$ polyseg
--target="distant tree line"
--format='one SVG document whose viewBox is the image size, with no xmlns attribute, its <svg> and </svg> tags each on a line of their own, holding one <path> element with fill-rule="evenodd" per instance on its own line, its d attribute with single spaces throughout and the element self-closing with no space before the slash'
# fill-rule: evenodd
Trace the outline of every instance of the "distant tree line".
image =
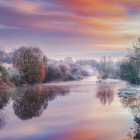
<svg viewBox="0 0 140 140">
<path fill-rule="evenodd" d="M 81 59 L 74 62 L 71 57 L 67 57 L 63 60 L 58 61 L 50 59 L 47 58 L 43 53 L 40 48 L 36 47 L 29 47 L 23 46 L 17 49 L 16 49 L 9 53 L 8 54 L 4 52 L 2 48 L 0 50 L 0 88 L 4 88 L 13 85 L 13 82 L 15 85 L 28 84 L 33 84 L 45 82 L 58 81 L 80 80 L 83 79 L 83 76 L 88 76 L 95 75 L 96 71 L 96 66 L 97 62 L 94 60 L 85 60 Z M 8 69 L 2 64 L 8 64 L 6 63 L 10 63 L 10 67 Z"/>
<path fill-rule="evenodd" d="M 132 84 L 140 84 L 140 38 L 138 38 L 132 45 L 132 47 L 126 49 L 126 50 L 122 59 L 115 63 L 113 62 L 112 58 L 104 56 L 102 56 L 100 60 L 97 64 L 98 76 L 99 79 L 113 78 L 114 79 L 119 78 L 123 80 L 125 80 Z"/>
<path fill-rule="evenodd" d="M 98 62 L 94 60 L 87 60 L 83 59 L 77 60 L 74 62 L 71 57 L 67 57 L 63 60 L 58 61 L 50 59 L 47 58 L 43 53 L 40 48 L 34 47 L 27 47 L 23 46 L 12 52 L 8 54 L 5 53 L 1 47 L 0 50 L 0 88 L 9 86 L 13 86 L 13 82 L 15 85 L 28 84 L 33 84 L 45 82 L 58 81 L 81 80 L 85 76 L 91 76 L 96 74 L 96 69 L 98 73 L 97 76 L 98 79 L 105 79 L 110 78 L 115 79 L 119 78 L 123 80 L 125 80 L 131 83 L 132 84 L 140 84 L 140 39 L 139 39 L 133 43 L 132 47 L 127 49 L 124 56 L 121 60 L 117 62 L 113 62 L 113 58 L 104 56 L 101 57 L 99 62 Z M 7 69 L 3 66 L 3 62 L 5 62 L 6 58 L 9 58 L 12 63 L 13 67 Z"/>
<path fill-rule="evenodd" d="M 74 62 L 73 61 L 71 57 L 66 57 L 65 60 L 56 61 L 50 60 L 48 62 L 48 73 L 46 73 L 45 82 L 56 80 L 54 81 L 64 81 L 75 80 L 79 80 L 83 79 L 83 76 L 88 76 L 95 75 L 96 73 L 96 68 L 91 66 L 91 65 L 86 64 L 84 65 L 80 65 L 80 64 L 76 62 L 78 61 Z"/>
<path fill-rule="evenodd" d="M 91 65 L 89 66 L 96 67 L 97 63 L 97 61 L 96 60 L 84 59 L 78 59 L 80 60 L 76 60 L 76 63 L 82 66 Z"/>
</svg>

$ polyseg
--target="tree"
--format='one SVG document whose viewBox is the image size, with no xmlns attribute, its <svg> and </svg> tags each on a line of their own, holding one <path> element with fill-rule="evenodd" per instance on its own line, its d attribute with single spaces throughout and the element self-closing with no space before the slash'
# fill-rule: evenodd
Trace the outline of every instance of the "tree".
<svg viewBox="0 0 140 140">
<path fill-rule="evenodd" d="M 137 67 L 136 63 L 133 63 L 127 60 L 123 60 L 119 63 L 120 71 L 120 78 L 123 80 L 125 80 L 131 83 L 132 84 L 139 84 L 140 83 L 139 74 L 137 70 L 136 71 Z"/>
<path fill-rule="evenodd" d="M 106 57 L 107 56 L 103 56 L 100 58 L 100 62 L 98 63 L 97 64 L 98 75 L 98 79 L 104 79 L 108 78 L 117 79 L 119 74 L 119 69 L 117 65 L 115 64 L 117 63 L 114 63 L 112 58 L 110 56 Z"/>
<path fill-rule="evenodd" d="M 18 70 L 23 72 L 25 80 L 30 83 L 36 83 L 41 82 L 45 79 L 45 75 L 47 71 L 47 57 L 45 55 L 44 56 L 42 52 L 39 48 L 33 47 L 27 47 L 23 46 L 21 47 L 14 52 L 14 55 L 12 59 L 14 67 L 18 69 Z"/>
<path fill-rule="evenodd" d="M 106 56 L 102 56 L 100 59 L 100 61 L 97 65 L 97 69 L 99 74 L 99 77 L 104 79 L 108 78 L 111 70 L 111 65 L 113 62 L 112 58 L 110 57 L 107 58 Z"/>
<path fill-rule="evenodd" d="M 125 80 L 131 83 L 132 84 L 140 84 L 140 38 L 135 42 L 133 43 L 132 47 L 127 49 L 124 56 L 120 62 L 119 63 L 120 71 L 120 75 L 121 79 Z"/>
</svg>

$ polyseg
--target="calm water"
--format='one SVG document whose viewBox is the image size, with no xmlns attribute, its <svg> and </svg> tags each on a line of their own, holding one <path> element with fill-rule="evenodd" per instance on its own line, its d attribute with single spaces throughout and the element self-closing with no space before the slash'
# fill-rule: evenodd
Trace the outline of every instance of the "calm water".
<svg viewBox="0 0 140 140">
<path fill-rule="evenodd" d="M 132 132 L 135 130 L 134 126 L 133 115 L 138 113 L 139 111 L 137 106 L 138 98 L 136 97 L 129 99 L 124 98 L 120 99 L 118 96 L 118 89 L 123 87 L 125 85 L 123 83 L 111 85 L 109 84 L 97 84 L 94 77 L 90 77 L 81 81 L 56 83 L 31 86 L 14 88 L 0 90 L 0 140 L 120 140 L 129 139 L 128 134 L 136 134 Z"/>
</svg>

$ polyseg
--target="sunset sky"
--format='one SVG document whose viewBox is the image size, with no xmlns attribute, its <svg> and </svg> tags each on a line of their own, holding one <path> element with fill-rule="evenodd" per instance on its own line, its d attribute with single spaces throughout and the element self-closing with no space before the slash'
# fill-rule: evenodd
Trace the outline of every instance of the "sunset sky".
<svg viewBox="0 0 140 140">
<path fill-rule="evenodd" d="M 8 52 L 23 45 L 26 46 L 35 46 L 40 47 L 47 57 L 54 59 L 63 59 L 68 56 L 72 57 L 74 60 L 79 58 L 88 59 L 97 59 L 104 54 L 112 57 L 116 60 L 121 57 L 123 52 L 127 47 L 131 46 L 132 42 L 140 36 L 140 0 L 0 0 L 0 46 L 3 46 L 5 51 Z"/>
</svg>

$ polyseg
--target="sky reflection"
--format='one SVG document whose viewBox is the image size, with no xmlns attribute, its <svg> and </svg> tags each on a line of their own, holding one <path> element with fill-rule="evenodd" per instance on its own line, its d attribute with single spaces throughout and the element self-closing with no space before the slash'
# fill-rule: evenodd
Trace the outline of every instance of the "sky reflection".
<svg viewBox="0 0 140 140">
<path fill-rule="evenodd" d="M 87 78 L 82 84 L 78 86 L 70 85 L 65 82 L 65 86 L 59 85 L 55 86 L 51 85 L 40 85 L 25 87 L 13 88 L 10 90 L 5 90 L 3 95 L 6 94 L 8 101 L 7 106 L 3 107 L 9 114 L 9 119 L 7 123 L 4 128 L 0 130 L 0 139 L 3 140 L 47 140 L 94 140 L 117 140 L 122 139 L 126 136 L 130 129 L 133 124 L 133 116 L 126 110 L 122 107 L 117 94 L 117 89 L 120 88 L 120 85 L 115 85 L 109 88 L 108 86 L 98 85 L 92 82 L 91 78 Z M 102 98 L 107 101 L 101 103 Z M 105 102 L 107 106 L 103 106 Z M 101 96 L 102 94 L 107 96 Z"/>
</svg>

